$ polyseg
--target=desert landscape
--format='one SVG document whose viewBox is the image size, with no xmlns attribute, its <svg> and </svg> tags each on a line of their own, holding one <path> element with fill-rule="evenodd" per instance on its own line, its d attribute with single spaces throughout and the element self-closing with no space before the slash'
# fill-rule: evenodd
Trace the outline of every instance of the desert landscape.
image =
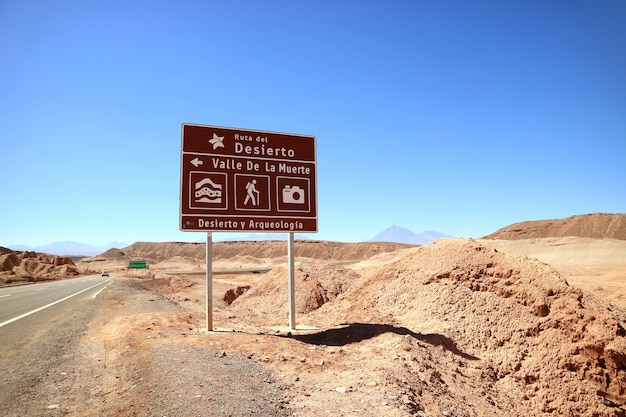
<svg viewBox="0 0 626 417">
<path fill-rule="evenodd" d="M 288 327 L 287 242 L 217 242 L 213 248 L 213 279 L 214 331 L 206 332 L 204 243 L 140 242 L 90 258 L 56 260 L 40 254 L 23 254 L 4 249 L 0 255 L 1 279 L 5 286 L 110 270 L 117 281 L 129 283 L 141 291 L 135 296 L 169 305 L 166 310 L 144 311 L 139 304 L 107 298 L 109 315 L 93 322 L 82 343 L 87 354 L 77 363 L 86 368 L 97 367 L 98 379 L 109 381 L 98 402 L 84 398 L 57 415 L 81 415 L 88 410 L 98 410 L 93 415 L 150 415 L 148 402 L 164 401 L 158 385 L 178 383 L 173 391 L 181 407 L 167 415 L 197 415 L 204 405 L 196 402 L 207 395 L 193 379 L 205 374 L 198 355 L 210 352 L 221 359 L 244 358 L 271 378 L 271 393 L 249 389 L 244 374 L 233 374 L 239 365 L 232 363 L 222 371 L 240 384 L 240 398 L 250 395 L 268 399 L 273 411 L 259 411 L 259 415 L 332 416 L 570 416 L 611 417 L 626 416 L 626 214 L 597 213 L 554 220 L 531 221 L 508 226 L 480 239 L 462 238 L 442 239 L 423 246 L 378 242 L 347 243 L 306 240 L 296 241 L 296 331 Z M 146 259 L 150 269 L 126 272 L 129 260 Z M 211 413 L 207 404 L 205 415 L 253 415 L 252 410 Z M 107 357 L 108 367 L 98 363 L 98 357 Z"/>
</svg>

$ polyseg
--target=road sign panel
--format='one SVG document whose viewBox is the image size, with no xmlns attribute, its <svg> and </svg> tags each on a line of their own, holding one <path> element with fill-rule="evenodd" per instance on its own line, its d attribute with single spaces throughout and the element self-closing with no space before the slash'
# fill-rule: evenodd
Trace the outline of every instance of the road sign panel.
<svg viewBox="0 0 626 417">
<path fill-rule="evenodd" d="M 131 260 L 130 262 L 129 260 L 128 268 L 131 269 L 146 269 L 147 267 L 147 261 L 143 260 Z"/>
<path fill-rule="evenodd" d="M 314 136 L 190 124 L 182 124 L 181 165 L 180 226 L 181 231 L 220 231 L 317 232 L 316 148 Z"/>
</svg>

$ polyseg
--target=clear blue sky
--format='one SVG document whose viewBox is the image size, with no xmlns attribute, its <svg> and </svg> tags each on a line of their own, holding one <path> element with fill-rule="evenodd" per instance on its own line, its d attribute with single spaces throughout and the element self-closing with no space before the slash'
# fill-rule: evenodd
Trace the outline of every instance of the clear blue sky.
<svg viewBox="0 0 626 417">
<path fill-rule="evenodd" d="M 626 211 L 626 3 L 622 0 L 584 1 L 251 1 L 7 1 L 0 2 L 0 138 L 1 142 L 0 245 L 41 245 L 66 239 L 100 246 L 117 239 L 124 241 L 204 240 L 204 234 L 179 232 L 180 139 L 182 122 L 315 135 L 317 140 L 319 232 L 310 238 L 345 241 L 367 240 L 394 223 L 415 231 L 434 230 L 456 236 L 480 237 L 517 221 L 566 217 L 574 214 Z M 215 239 L 233 236 L 217 233 Z"/>
</svg>

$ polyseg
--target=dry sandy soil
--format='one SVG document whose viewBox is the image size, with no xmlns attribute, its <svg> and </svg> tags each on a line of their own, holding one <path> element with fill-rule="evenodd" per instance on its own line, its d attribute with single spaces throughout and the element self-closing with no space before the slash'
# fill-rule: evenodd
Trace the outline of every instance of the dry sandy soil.
<svg viewBox="0 0 626 417">
<path fill-rule="evenodd" d="M 513 255 L 525 256 L 541 260 L 554 268 L 567 279 L 569 283 L 626 310 L 626 240 L 610 239 L 598 239 L 574 237 L 570 237 L 514 240 L 490 240 L 484 239 L 479 242 L 485 245 Z"/>
<path fill-rule="evenodd" d="M 232 258 L 218 256 L 213 268 L 224 273 L 214 274 L 214 332 L 205 333 L 204 277 L 200 260 L 178 255 L 153 264 L 149 274 L 134 279 L 183 307 L 186 312 L 130 317 L 102 330 L 114 334 L 152 335 L 155 344 L 190 344 L 251 358 L 271 373 L 285 390 L 285 405 L 292 415 L 391 416 L 526 416 L 530 415 L 625 416 L 626 410 L 626 241 L 568 237 L 510 241 L 459 239 L 442 240 L 423 247 L 402 247 L 358 260 L 319 258 L 312 253 L 297 259 L 296 282 L 297 331 L 288 329 L 287 273 L 285 257 L 249 256 L 243 247 Z M 119 260 L 95 260 L 113 270 Z M 254 246 L 277 245 L 286 252 L 285 242 L 246 244 Z M 183 337 L 172 332 L 174 328 L 184 333 Z M 263 273 L 232 273 L 237 270 Z"/>
<path fill-rule="evenodd" d="M 286 242 L 247 242 L 216 244 L 214 251 L 214 332 L 205 331 L 204 244 L 141 243 L 77 263 L 81 269 L 120 271 L 129 259 L 149 259 L 150 269 L 119 280 L 142 289 L 136 296 L 162 301 L 161 307 L 142 310 L 145 299 L 116 306 L 111 293 L 110 316 L 95 321 L 85 335 L 84 350 L 96 345 L 124 376 L 103 372 L 110 382 L 106 401 L 116 403 L 101 415 L 158 415 L 140 408 L 138 402 L 166 402 L 167 391 L 176 398 L 177 412 L 157 414 L 173 416 L 203 415 L 186 410 L 200 410 L 197 400 L 204 397 L 207 378 L 240 383 L 241 401 L 249 401 L 251 391 L 269 408 L 259 408 L 258 415 L 331 416 L 567 416 L 626 417 L 626 240 L 583 237 L 536 237 L 531 234 L 527 239 L 444 239 L 422 247 L 388 244 L 341 244 L 333 242 L 296 242 L 296 292 L 297 330 L 288 329 Z M 209 371 L 203 363 L 213 357 L 244 358 L 218 370 Z M 211 414 L 208 401 L 204 415 L 252 415 L 253 408 Z M 250 375 L 273 382 L 264 389 L 250 383 Z M 223 389 L 224 400 L 235 401 Z"/>
</svg>

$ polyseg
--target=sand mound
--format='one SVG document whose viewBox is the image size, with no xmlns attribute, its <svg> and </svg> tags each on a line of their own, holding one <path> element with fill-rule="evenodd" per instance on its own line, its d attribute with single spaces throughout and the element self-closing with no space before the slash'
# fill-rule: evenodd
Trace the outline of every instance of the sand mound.
<svg viewBox="0 0 626 417">
<path fill-rule="evenodd" d="M 159 275 L 155 277 L 150 277 L 147 279 L 142 279 L 138 285 L 151 290 L 166 294 L 170 294 L 183 291 L 196 285 L 194 282 L 184 277 L 176 276 L 163 276 Z"/>
<path fill-rule="evenodd" d="M 345 322 L 352 325 L 309 336 L 307 342 L 331 343 L 385 343 L 390 352 L 411 352 L 392 373 L 413 400 L 417 409 L 425 409 L 429 400 L 454 411 L 454 415 L 477 415 L 470 410 L 493 410 L 493 415 L 537 415 L 537 411 L 559 415 L 596 416 L 624 416 L 626 400 L 626 334 L 623 311 L 614 311 L 601 302 L 585 298 L 580 290 L 570 287 L 565 279 L 549 266 L 537 260 L 504 254 L 470 239 L 441 240 L 408 252 L 401 258 L 375 268 L 361 270 L 360 274 L 345 268 L 313 267 L 298 271 L 296 288 L 299 323 L 332 328 Z M 260 324 L 285 323 L 287 307 L 286 270 L 277 270 L 232 303 L 230 314 Z M 404 339 L 389 339 L 388 334 L 402 335 Z"/>
<path fill-rule="evenodd" d="M 492 234 L 484 237 L 484 239 L 522 239 L 556 237 L 572 236 L 593 238 L 597 239 L 608 238 L 626 240 L 626 213 L 616 214 L 595 213 L 591 214 L 579 215 L 561 219 L 528 221 L 513 224 L 500 229 Z"/>
<path fill-rule="evenodd" d="M 276 267 L 269 272 L 252 288 L 233 301 L 228 311 L 232 315 L 250 317 L 253 322 L 269 325 L 277 325 L 286 323 L 289 309 L 288 300 L 288 271 L 286 266 Z M 358 273 L 339 266 L 306 265 L 297 267 L 295 271 L 295 280 L 296 294 L 295 301 L 297 314 L 306 314 L 316 310 L 325 304 L 333 300 L 340 294 L 346 291 L 350 284 L 359 277 Z"/>
</svg>

